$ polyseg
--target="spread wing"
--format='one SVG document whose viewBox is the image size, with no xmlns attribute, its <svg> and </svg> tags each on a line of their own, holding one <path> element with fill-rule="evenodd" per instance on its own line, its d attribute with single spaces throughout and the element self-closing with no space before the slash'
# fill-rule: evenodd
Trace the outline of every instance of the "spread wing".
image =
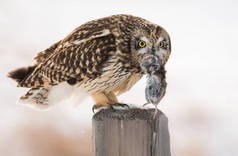
<svg viewBox="0 0 238 156">
<path fill-rule="evenodd" d="M 107 29 L 91 29 L 96 31 L 84 30 L 82 26 L 82 29 L 77 29 L 74 31 L 63 40 L 51 46 L 48 53 L 41 53 L 35 58 L 37 63 L 38 64 L 33 72 L 27 77 L 19 83 L 18 87 L 27 87 L 31 88 L 47 86 L 51 85 L 55 85 L 61 82 L 66 81 L 80 81 L 86 77 L 92 79 L 100 75 L 101 67 L 111 56 L 115 54 L 116 50 L 116 37 Z M 54 50 L 52 53 L 52 48 Z"/>
</svg>

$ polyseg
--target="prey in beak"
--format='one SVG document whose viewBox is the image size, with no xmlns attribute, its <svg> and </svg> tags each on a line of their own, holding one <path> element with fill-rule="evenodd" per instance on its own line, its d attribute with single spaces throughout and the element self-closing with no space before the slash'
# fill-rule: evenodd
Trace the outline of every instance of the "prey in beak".
<svg viewBox="0 0 238 156">
<path fill-rule="evenodd" d="M 151 75 L 158 71 L 159 70 L 161 65 L 161 60 L 160 62 L 159 58 L 152 54 L 147 54 L 147 53 L 143 55 L 141 63 L 141 66 L 144 71 L 146 71 L 146 73 Z"/>
<path fill-rule="evenodd" d="M 154 118 L 155 118 L 158 111 L 158 110 L 157 106 L 161 99 L 162 95 L 162 86 L 160 78 L 154 74 L 160 69 L 161 65 L 161 60 L 160 62 L 159 58 L 152 54 L 144 54 L 142 58 L 141 65 L 142 69 L 147 73 L 147 79 L 145 91 L 145 97 L 148 103 L 144 104 L 143 107 L 150 103 L 154 105 L 155 105 L 155 109 Z"/>
</svg>

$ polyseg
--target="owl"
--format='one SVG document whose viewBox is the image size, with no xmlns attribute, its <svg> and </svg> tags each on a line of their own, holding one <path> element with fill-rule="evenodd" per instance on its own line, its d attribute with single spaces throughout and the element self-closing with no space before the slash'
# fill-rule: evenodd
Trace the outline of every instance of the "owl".
<svg viewBox="0 0 238 156">
<path fill-rule="evenodd" d="M 42 109 L 46 109 L 53 105 L 67 98 L 73 98 L 80 97 L 77 99 L 81 100 L 87 95 L 92 96 L 95 102 L 93 110 L 102 107 L 111 107 L 122 104 L 118 101 L 117 96 L 129 90 L 146 72 L 142 65 L 142 59 L 144 55 L 149 54 L 153 55 L 160 61 L 160 68 L 155 75 L 159 77 L 165 93 L 166 86 L 165 71 L 164 67 L 171 53 L 171 47 L 170 38 L 165 29 L 142 18 L 130 15 L 119 14 L 90 21 L 78 27 L 63 39 L 54 44 L 47 49 L 38 53 L 33 64 L 27 67 L 20 68 L 10 72 L 8 76 L 13 79 L 18 83 L 17 87 L 24 87 L 29 88 L 28 92 L 19 99 L 18 103 L 26 104 L 32 107 Z"/>
</svg>

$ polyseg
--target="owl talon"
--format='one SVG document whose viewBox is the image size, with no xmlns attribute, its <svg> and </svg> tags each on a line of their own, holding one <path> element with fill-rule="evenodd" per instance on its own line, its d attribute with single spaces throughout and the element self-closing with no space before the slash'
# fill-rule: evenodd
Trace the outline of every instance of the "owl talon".
<svg viewBox="0 0 238 156">
<path fill-rule="evenodd" d="M 95 113 L 95 112 L 94 109 L 95 111 L 95 106 L 92 107 L 92 112 Z"/>
<path fill-rule="evenodd" d="M 116 106 L 123 107 L 123 108 L 126 107 L 129 109 L 130 108 L 129 105 L 122 103 L 116 103 L 112 105 L 110 105 L 112 108 L 113 110 L 115 105 Z"/>
<path fill-rule="evenodd" d="M 102 105 L 96 104 L 98 105 L 94 105 L 92 108 L 93 113 L 95 113 L 95 109 L 99 109 L 104 107 L 104 108 L 108 107 L 106 108 L 111 108 L 111 106 L 109 105 Z"/>
</svg>

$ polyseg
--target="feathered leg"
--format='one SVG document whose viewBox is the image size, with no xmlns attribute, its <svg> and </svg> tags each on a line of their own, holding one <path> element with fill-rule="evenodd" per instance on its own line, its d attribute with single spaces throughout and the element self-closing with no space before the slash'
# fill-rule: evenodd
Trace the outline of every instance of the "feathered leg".
<svg viewBox="0 0 238 156">
<path fill-rule="evenodd" d="M 129 107 L 127 104 L 119 103 L 117 98 L 115 94 L 113 92 L 105 93 L 104 93 L 100 92 L 102 93 L 93 94 L 92 96 L 96 103 L 93 107 L 92 109 L 94 113 L 94 109 L 97 109 L 101 107 L 108 107 L 112 109 L 113 109 L 114 106 Z"/>
</svg>

